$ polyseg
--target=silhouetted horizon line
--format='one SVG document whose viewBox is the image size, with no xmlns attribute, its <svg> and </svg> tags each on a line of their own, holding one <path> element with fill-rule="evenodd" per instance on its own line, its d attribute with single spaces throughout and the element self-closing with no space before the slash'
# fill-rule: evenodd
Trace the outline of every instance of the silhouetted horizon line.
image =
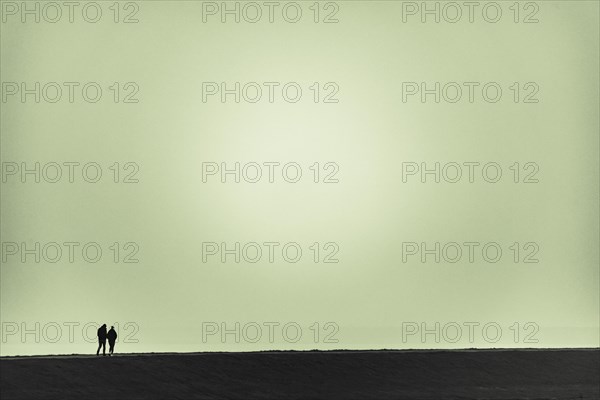
<svg viewBox="0 0 600 400">
<path fill-rule="evenodd" d="M 406 352 L 414 353 L 423 352 L 427 353 L 446 352 L 492 352 L 515 351 L 600 351 L 600 347 L 559 347 L 541 348 L 537 347 L 527 348 L 515 348 L 499 347 L 497 348 L 450 348 L 446 349 L 440 348 L 414 349 L 394 349 L 390 348 L 372 349 L 339 349 L 323 350 L 319 349 L 301 350 L 259 350 L 237 351 L 208 351 L 186 352 L 142 352 L 116 353 L 111 356 L 114 357 L 165 356 L 185 356 L 219 354 L 248 354 L 271 353 L 354 353 L 377 352 Z M 107 358 L 96 354 L 86 353 L 65 353 L 61 354 L 16 355 L 4 356 L 0 356 L 0 360 L 19 359 L 54 358 Z"/>
</svg>

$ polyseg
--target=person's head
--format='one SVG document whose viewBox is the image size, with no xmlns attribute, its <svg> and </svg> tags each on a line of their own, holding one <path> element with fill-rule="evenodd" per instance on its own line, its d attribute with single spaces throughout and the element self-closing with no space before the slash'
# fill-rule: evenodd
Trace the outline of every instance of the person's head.
<svg viewBox="0 0 600 400">
<path fill-rule="evenodd" d="M 103 324 L 102 327 L 106 327 L 106 324 Z"/>
<path fill-rule="evenodd" d="M 114 326 L 111 326 L 111 329 L 114 329 Z"/>
</svg>

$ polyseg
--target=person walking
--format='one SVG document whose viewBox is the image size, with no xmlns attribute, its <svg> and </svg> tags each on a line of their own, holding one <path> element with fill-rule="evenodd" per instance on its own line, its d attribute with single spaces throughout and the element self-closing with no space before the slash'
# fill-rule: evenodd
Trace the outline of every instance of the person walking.
<svg viewBox="0 0 600 400">
<path fill-rule="evenodd" d="M 117 338 L 117 334 L 115 330 L 114 331 L 114 326 L 111 326 L 111 328 L 108 332 L 107 334 L 107 338 L 109 343 L 109 356 L 113 355 L 115 343 Z"/>
<path fill-rule="evenodd" d="M 97 352 L 98 356 L 101 348 L 102 348 L 103 352 L 103 356 L 105 356 L 107 333 L 107 331 L 106 324 L 104 324 L 98 329 L 97 333 L 99 344 Z"/>
</svg>

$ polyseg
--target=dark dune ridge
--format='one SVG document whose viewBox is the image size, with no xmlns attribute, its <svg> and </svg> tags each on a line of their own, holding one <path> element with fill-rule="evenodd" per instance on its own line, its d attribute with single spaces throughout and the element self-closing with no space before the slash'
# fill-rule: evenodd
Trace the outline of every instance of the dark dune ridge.
<svg viewBox="0 0 600 400">
<path fill-rule="evenodd" d="M 129 354 L 110 357 L 82 356 L 0 358 L 0 396 L 3 400 L 16 399 L 104 399 L 329 399 L 600 399 L 600 349 L 565 349 L 559 350 L 368 351 L 213 353 L 161 354 Z"/>
</svg>

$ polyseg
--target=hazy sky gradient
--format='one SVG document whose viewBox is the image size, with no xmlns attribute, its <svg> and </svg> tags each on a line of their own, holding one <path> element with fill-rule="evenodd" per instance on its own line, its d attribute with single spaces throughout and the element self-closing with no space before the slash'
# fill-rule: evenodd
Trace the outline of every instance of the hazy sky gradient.
<svg viewBox="0 0 600 400">
<path fill-rule="evenodd" d="M 1 343 L 1 355 L 93 352 L 96 344 L 84 342 L 80 329 L 86 322 L 119 323 L 121 339 L 126 337 L 125 323 L 138 325 L 137 343 L 118 343 L 116 352 L 339 348 L 572 347 L 598 347 L 599 318 L 599 38 L 598 1 L 539 2 L 538 24 L 514 23 L 506 1 L 502 21 L 491 25 L 477 14 L 475 23 L 420 23 L 417 15 L 403 24 L 401 1 L 340 1 L 335 24 L 313 23 L 310 2 L 302 2 L 303 20 L 291 25 L 277 14 L 275 23 L 220 23 L 217 15 L 202 23 L 202 2 L 182 1 L 139 2 L 138 24 L 114 24 L 108 2 L 101 2 L 105 14 L 99 23 L 73 22 L 21 24 L 14 16 L 1 24 L 2 82 L 97 82 L 105 89 L 100 102 L 21 103 L 13 98 L 1 104 L 2 162 L 97 162 L 103 167 L 103 180 L 92 185 L 77 177 L 75 183 L 22 183 L 13 176 L 1 185 L 2 242 L 98 242 L 104 250 L 101 262 L 47 263 L 21 262 L 18 256 L 9 256 L 0 269 L 2 332 L 25 323 L 31 330 L 37 321 L 53 337 L 49 322 L 63 326 L 58 343 L 16 333 Z M 471 242 L 499 242 L 505 251 L 500 262 L 450 263 L 421 263 L 416 255 L 402 263 L 402 242 Z M 202 82 L 298 82 L 304 90 L 300 102 L 221 103 L 216 96 L 202 103 Z M 269 162 L 298 162 L 304 171 L 300 182 L 290 185 L 278 175 L 275 183 L 221 183 L 216 176 L 202 183 L 202 162 Z M 478 176 L 474 183 L 422 183 L 415 177 L 402 183 L 402 162 L 497 162 L 503 167 L 503 178 L 493 185 Z M 493 104 L 481 100 L 480 90 L 474 103 L 402 101 L 402 82 L 498 82 L 504 90 L 502 100 Z M 304 250 L 299 263 L 275 262 L 220 262 L 217 256 L 202 261 L 202 242 L 298 242 Z M 213 335 L 202 341 L 202 322 L 261 324 L 264 336 L 256 343 Z M 464 326 L 458 342 L 414 335 L 403 341 L 402 326 L 407 322 L 447 325 L 446 335 L 453 336 L 449 322 Z M 137 82 L 138 104 L 113 103 L 108 87 L 115 82 Z M 139 245 L 138 264 L 113 263 L 109 245 L 134 241 Z M 313 242 L 339 244 L 339 264 L 314 263 L 309 248 Z M 513 243 L 537 242 L 539 264 L 514 263 L 508 247 Z M 137 162 L 139 184 L 113 183 L 110 164 Z M 338 104 L 313 103 L 310 84 L 338 83 Z M 510 84 L 538 83 L 538 104 L 513 103 Z M 337 162 L 339 183 L 313 183 L 310 165 Z M 539 183 L 513 183 L 510 165 L 537 162 Z M 296 344 L 283 339 L 279 327 L 295 321 L 304 331 Z M 501 340 L 490 344 L 479 331 L 488 322 L 502 327 Z M 324 343 L 327 321 L 337 324 L 336 343 Z M 467 340 L 467 322 L 479 323 L 472 343 Z M 270 344 L 265 322 L 280 323 Z M 65 321 L 78 323 L 70 345 Z M 534 331 L 539 326 L 534 342 L 524 342 L 524 336 Z M 319 322 L 320 337 L 314 344 L 314 322 Z M 519 323 L 519 338 L 515 343 L 514 322 Z"/>
</svg>

